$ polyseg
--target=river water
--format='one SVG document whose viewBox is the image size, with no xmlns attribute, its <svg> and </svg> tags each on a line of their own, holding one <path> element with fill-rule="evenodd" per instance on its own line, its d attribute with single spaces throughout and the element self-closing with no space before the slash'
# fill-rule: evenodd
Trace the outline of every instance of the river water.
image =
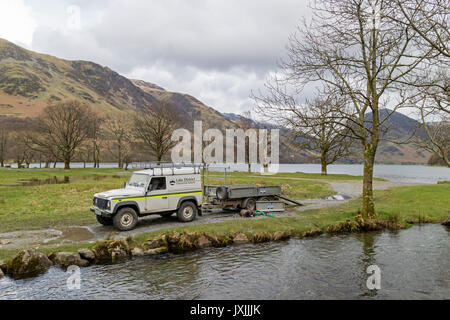
<svg viewBox="0 0 450 320">
<path fill-rule="evenodd" d="M 311 239 L 294 239 L 284 242 L 237 246 L 218 249 L 206 249 L 186 254 L 136 258 L 122 264 L 90 267 L 81 269 L 81 290 L 69 290 L 66 285 L 69 274 L 58 268 L 53 268 L 46 274 L 37 278 L 17 281 L 6 278 L 0 279 L 0 299 L 220 299 L 363 299 L 450 299 L 450 229 L 440 225 L 432 224 L 394 232 L 381 232 L 336 236 L 325 235 Z M 369 290 L 366 284 L 369 276 L 366 272 L 370 265 L 377 265 L 381 271 L 381 290 Z"/>
</svg>

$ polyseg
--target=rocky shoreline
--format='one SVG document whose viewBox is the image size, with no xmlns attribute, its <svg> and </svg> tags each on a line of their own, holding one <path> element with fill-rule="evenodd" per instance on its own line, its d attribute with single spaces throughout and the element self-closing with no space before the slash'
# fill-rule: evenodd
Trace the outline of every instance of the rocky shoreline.
<svg viewBox="0 0 450 320">
<path fill-rule="evenodd" d="M 231 245 L 239 245 L 249 243 L 261 243 L 273 241 L 283 241 L 292 238 L 302 238 L 318 236 L 325 233 L 332 234 L 344 234 L 373 231 L 390 230 L 396 230 L 406 228 L 395 221 L 387 221 L 377 220 L 365 222 L 356 217 L 356 222 L 349 220 L 319 229 L 313 229 L 300 233 L 295 231 L 267 233 L 243 233 L 220 235 L 192 232 L 171 232 L 155 237 L 148 238 L 144 243 L 134 244 L 132 238 L 99 241 L 90 249 L 80 249 L 76 252 L 57 252 L 46 255 L 35 250 L 23 250 L 10 260 L 6 262 L 0 261 L 0 278 L 7 275 L 16 280 L 35 277 L 47 272 L 49 268 L 56 266 L 65 269 L 70 266 L 87 267 L 92 265 L 121 263 L 134 257 L 149 256 L 170 253 L 179 254 L 199 249 L 225 247 Z M 450 226 L 450 218 L 441 224 Z"/>
</svg>

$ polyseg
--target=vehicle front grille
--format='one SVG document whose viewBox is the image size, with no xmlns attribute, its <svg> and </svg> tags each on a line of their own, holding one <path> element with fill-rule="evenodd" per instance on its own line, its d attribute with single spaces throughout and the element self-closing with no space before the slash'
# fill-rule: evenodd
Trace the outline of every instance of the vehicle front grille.
<svg viewBox="0 0 450 320">
<path fill-rule="evenodd" d="M 99 198 L 95 198 L 95 205 L 97 208 L 105 210 L 108 209 L 108 200 L 103 199 Z"/>
</svg>

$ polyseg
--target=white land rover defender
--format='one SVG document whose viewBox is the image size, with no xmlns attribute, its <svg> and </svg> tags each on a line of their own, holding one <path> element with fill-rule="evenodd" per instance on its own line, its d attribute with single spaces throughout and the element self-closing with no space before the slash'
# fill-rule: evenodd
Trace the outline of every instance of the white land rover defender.
<svg viewBox="0 0 450 320">
<path fill-rule="evenodd" d="M 182 222 L 190 222 L 196 219 L 197 215 L 201 213 L 201 207 L 203 199 L 201 175 L 199 167 L 175 168 L 176 167 L 168 168 L 161 167 L 136 172 L 132 174 L 125 188 L 99 193 L 94 195 L 93 203 L 94 207 L 90 210 L 95 213 L 99 222 L 104 225 L 113 225 L 118 229 L 122 231 L 128 231 L 134 229 L 140 217 L 156 214 L 167 217 L 177 213 L 178 219 Z"/>
</svg>

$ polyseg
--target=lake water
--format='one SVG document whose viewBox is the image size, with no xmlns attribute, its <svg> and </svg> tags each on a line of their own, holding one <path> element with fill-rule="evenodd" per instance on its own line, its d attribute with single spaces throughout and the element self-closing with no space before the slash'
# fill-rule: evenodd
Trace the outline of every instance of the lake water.
<svg viewBox="0 0 450 320">
<path fill-rule="evenodd" d="M 216 299 L 220 300 L 233 299 L 389 299 L 450 299 L 450 229 L 437 224 L 430 224 L 394 232 L 381 232 L 336 236 L 325 235 L 312 239 L 294 239 L 284 242 L 237 246 L 218 249 L 206 249 L 186 254 L 136 258 L 123 264 L 90 267 L 81 269 L 81 290 L 69 290 L 66 285 L 69 274 L 58 268 L 53 268 L 44 275 L 33 279 L 14 281 L 8 278 L 0 279 L 0 299 Z M 381 272 L 381 290 L 369 290 L 366 285 L 368 277 L 367 267 L 377 265 Z"/>
<path fill-rule="evenodd" d="M 383 178 L 392 181 L 410 183 L 415 183 L 434 184 L 440 181 L 450 181 L 450 169 L 446 167 L 434 167 L 419 165 L 376 165 L 374 169 L 374 177 Z M 280 164 L 277 172 L 294 172 L 317 173 L 321 173 L 321 166 L 318 164 Z M 359 176 L 363 175 L 363 166 L 359 164 L 338 164 L 327 167 L 330 174 L 346 174 Z M 230 166 L 232 170 L 243 171 L 247 171 L 247 165 L 236 164 Z M 101 163 L 100 168 L 117 168 L 117 163 Z M 72 163 L 72 168 L 83 168 L 84 163 Z M 259 172 L 260 170 L 259 166 L 253 164 L 252 171 Z M 64 168 L 64 163 L 57 163 L 57 168 Z M 32 164 L 30 168 L 39 168 L 39 164 Z M 91 167 L 94 165 L 88 162 L 87 166 Z"/>
<path fill-rule="evenodd" d="M 388 180 L 397 182 L 414 183 L 434 184 L 440 181 L 450 181 L 450 168 L 444 167 L 435 167 L 419 165 L 375 165 L 374 170 L 374 176 L 378 178 L 383 178 Z M 359 164 L 337 164 L 328 166 L 328 173 L 333 174 L 345 174 L 357 176 L 363 176 L 363 165 Z M 290 173 L 294 172 L 315 173 L 321 173 L 321 164 L 281 164 L 279 167 L 278 172 L 286 172 Z M 231 170 L 246 170 L 246 165 L 235 165 L 231 166 Z M 251 170 L 257 172 L 260 171 L 259 166 L 253 166 Z M 270 168 L 271 172 L 276 169 Z"/>
</svg>

